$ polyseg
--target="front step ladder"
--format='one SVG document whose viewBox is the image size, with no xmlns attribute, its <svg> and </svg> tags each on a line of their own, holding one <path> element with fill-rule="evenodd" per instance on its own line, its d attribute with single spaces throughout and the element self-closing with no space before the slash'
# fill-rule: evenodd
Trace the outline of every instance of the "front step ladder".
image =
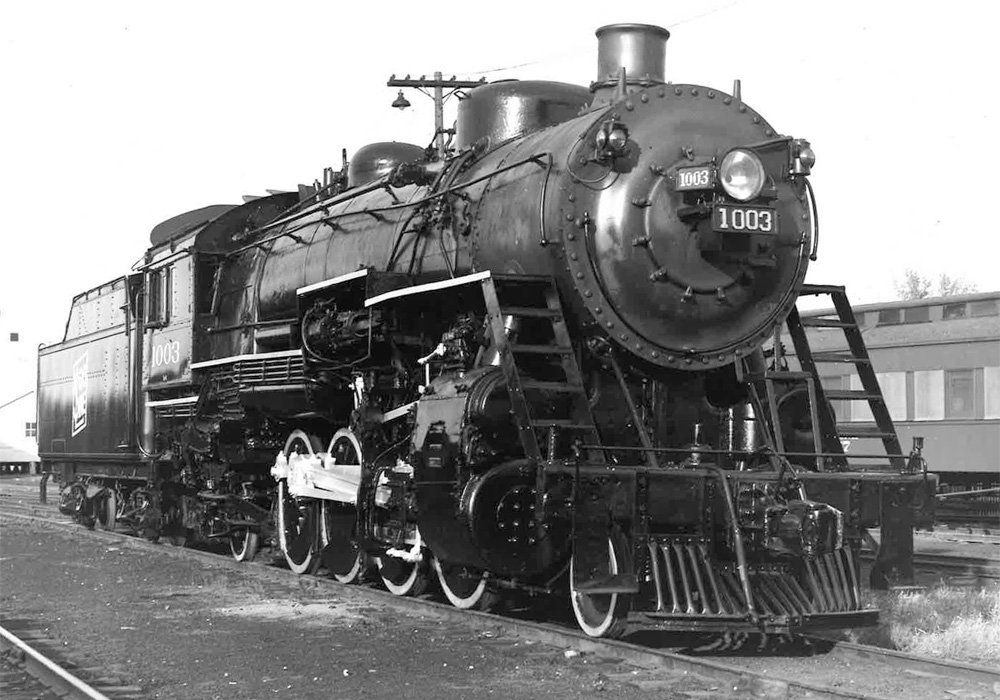
<svg viewBox="0 0 1000 700">
<path fill-rule="evenodd" d="M 539 462 L 571 456 L 560 447 L 577 443 L 600 445 L 600 440 L 564 317 L 558 292 L 551 278 L 531 276 L 494 276 L 482 280 L 483 292 L 494 345 L 498 352 L 521 442 L 526 456 Z M 590 461 L 603 461 L 602 450 L 590 455 Z M 545 436 L 546 448 L 543 453 L 539 439 L 539 433 Z M 524 372 L 525 364 L 530 364 L 531 372 Z"/>
<path fill-rule="evenodd" d="M 891 466 L 902 471 L 906 466 L 896 431 L 878 381 L 859 326 L 842 286 L 808 285 L 802 287 L 800 295 L 830 295 L 837 314 L 837 319 L 815 317 L 801 318 L 797 309 L 793 308 L 787 319 L 788 330 L 802 371 L 811 376 L 814 393 L 812 397 L 814 426 L 820 425 L 819 445 L 825 454 L 844 455 L 840 437 L 881 438 Z M 835 390 L 823 388 L 816 365 L 824 363 L 853 364 L 862 384 L 863 390 Z M 848 424 L 837 424 L 829 400 L 867 401 L 877 427 L 859 427 Z M 833 328 L 843 330 L 848 346 L 848 352 L 812 352 L 806 336 L 805 328 Z M 834 466 L 847 468 L 846 458 L 833 457 Z"/>
</svg>

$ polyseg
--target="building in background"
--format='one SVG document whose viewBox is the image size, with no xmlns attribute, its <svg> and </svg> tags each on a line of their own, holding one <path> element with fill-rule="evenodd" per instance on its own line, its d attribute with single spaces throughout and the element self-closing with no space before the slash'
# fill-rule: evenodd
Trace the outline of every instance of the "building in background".
<svg viewBox="0 0 1000 700">
<path fill-rule="evenodd" d="M 26 336 L 16 318 L 8 312 L 8 308 L 0 308 L 0 472 L 27 471 L 38 462 L 36 405 L 37 343 L 34 339 Z"/>
</svg>

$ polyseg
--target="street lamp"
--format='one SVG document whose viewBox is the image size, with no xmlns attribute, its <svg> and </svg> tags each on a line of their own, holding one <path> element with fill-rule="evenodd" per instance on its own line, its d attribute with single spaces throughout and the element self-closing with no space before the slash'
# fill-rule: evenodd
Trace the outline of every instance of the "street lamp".
<svg viewBox="0 0 1000 700">
<path fill-rule="evenodd" d="M 397 79 L 393 73 L 386 85 L 390 87 L 413 87 L 433 99 L 435 106 L 435 143 L 438 154 L 441 159 L 446 158 L 446 153 L 444 136 L 446 132 L 444 128 L 443 107 L 445 101 L 461 89 L 470 89 L 486 83 L 485 77 L 475 81 L 456 80 L 455 75 L 447 80 L 443 79 L 442 72 L 435 72 L 432 81 L 423 76 L 413 81 L 408 74 L 405 79 Z M 402 110 L 410 106 L 410 102 L 406 98 L 401 89 L 396 98 L 392 103 L 392 107 Z M 430 88 L 434 89 L 433 95 L 426 90 Z M 443 93 L 446 88 L 450 90 L 447 95 Z"/>
</svg>

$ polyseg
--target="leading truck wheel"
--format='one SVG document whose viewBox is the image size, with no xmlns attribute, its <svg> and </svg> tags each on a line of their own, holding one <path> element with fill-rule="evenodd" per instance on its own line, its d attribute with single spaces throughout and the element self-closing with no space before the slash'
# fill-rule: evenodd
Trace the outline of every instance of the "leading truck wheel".
<svg viewBox="0 0 1000 700">
<path fill-rule="evenodd" d="M 289 567 L 296 574 L 311 574 L 316 572 L 320 564 L 320 558 L 318 548 L 318 534 L 319 504 L 314 501 L 304 501 L 289 494 L 287 479 L 280 479 L 277 486 L 277 526 L 279 545 Z M 301 430 L 296 430 L 289 437 L 285 444 L 284 453 L 290 463 L 299 458 L 314 458 L 318 444 Z"/>
<path fill-rule="evenodd" d="M 570 565 L 570 591 L 572 607 L 579 626 L 590 637 L 617 638 L 624 636 L 627 626 L 628 598 L 623 594 L 616 593 L 604 594 L 588 594 L 577 590 L 574 581 L 575 556 Z M 613 540 L 608 538 L 608 559 L 604 573 L 614 575 L 619 572 L 619 555 Z"/>
<path fill-rule="evenodd" d="M 442 564 L 438 559 L 434 557 L 433 566 L 441 587 L 447 598 L 452 605 L 461 609 L 476 609 L 486 611 L 494 608 L 499 599 L 498 594 L 487 587 L 487 579 L 484 573 L 470 570 L 465 567 Z"/>
</svg>

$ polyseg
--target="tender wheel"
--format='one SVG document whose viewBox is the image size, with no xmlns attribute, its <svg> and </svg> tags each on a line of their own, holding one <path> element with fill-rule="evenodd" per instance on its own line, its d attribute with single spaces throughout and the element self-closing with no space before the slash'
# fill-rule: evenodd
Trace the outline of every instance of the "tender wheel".
<svg viewBox="0 0 1000 700">
<path fill-rule="evenodd" d="M 616 593 L 608 594 L 588 594 L 577 591 L 574 584 L 574 567 L 575 561 L 571 561 L 570 570 L 570 591 L 572 607 L 579 626 L 590 637 L 620 638 L 627 630 L 628 599 L 625 595 Z M 619 561 L 614 542 L 609 537 L 608 544 L 608 559 L 606 573 L 614 575 L 619 571 Z"/>
<path fill-rule="evenodd" d="M 429 579 L 422 562 L 411 563 L 397 557 L 385 555 L 377 559 L 379 573 L 386 588 L 396 596 L 419 596 L 426 590 Z"/>
<path fill-rule="evenodd" d="M 289 567 L 296 574 L 315 573 L 321 563 L 317 548 L 317 526 L 320 508 L 316 502 L 303 502 L 289 494 L 287 480 L 280 479 L 277 486 L 277 526 L 279 545 Z M 300 430 L 296 430 L 289 436 L 283 452 L 290 462 L 297 458 L 313 457 L 318 446 L 310 437 Z"/>
<path fill-rule="evenodd" d="M 260 547 L 260 534 L 247 528 L 233 530 L 230 540 L 230 549 L 235 560 L 241 562 L 249 562 L 253 560 L 258 552 Z"/>
<path fill-rule="evenodd" d="M 118 510 L 118 501 L 117 494 L 113 488 L 106 488 L 104 494 L 99 496 L 94 499 L 95 509 L 95 524 L 98 529 L 110 531 L 114 529 L 117 522 Z"/>
<path fill-rule="evenodd" d="M 469 609 L 490 610 L 499 602 L 499 595 L 494 591 L 488 589 L 485 574 L 471 570 L 465 567 L 442 564 L 436 557 L 433 561 L 433 567 L 443 591 L 451 604 L 459 609 Z"/>
</svg>

